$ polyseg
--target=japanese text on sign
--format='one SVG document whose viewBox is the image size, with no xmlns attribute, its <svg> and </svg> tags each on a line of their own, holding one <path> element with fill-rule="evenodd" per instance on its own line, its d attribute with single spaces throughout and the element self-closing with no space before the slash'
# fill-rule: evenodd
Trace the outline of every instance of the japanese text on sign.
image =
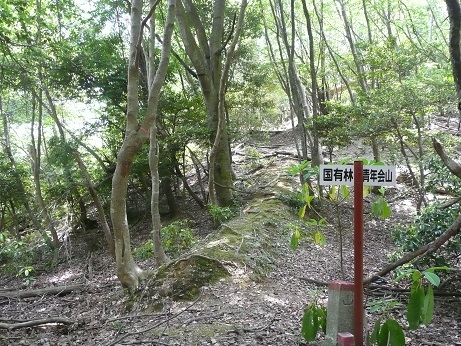
<svg viewBox="0 0 461 346">
<path fill-rule="evenodd" d="M 348 185 L 352 186 L 354 183 L 354 165 L 320 165 L 320 185 Z M 372 186 L 392 186 L 396 185 L 396 166 L 387 166 L 367 165 L 363 167 L 363 185 Z"/>
</svg>

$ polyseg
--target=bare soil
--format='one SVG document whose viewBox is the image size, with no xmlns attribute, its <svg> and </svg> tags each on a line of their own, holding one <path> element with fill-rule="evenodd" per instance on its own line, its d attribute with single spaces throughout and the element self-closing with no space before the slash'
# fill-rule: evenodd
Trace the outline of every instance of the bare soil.
<svg viewBox="0 0 461 346">
<path fill-rule="evenodd" d="M 69 319 L 70 324 L 54 323 L 12 330 L 0 329 L 0 345 L 192 345 L 219 345 L 223 346 L 264 345 L 284 346 L 307 345 L 300 336 L 300 324 L 305 306 L 315 301 L 326 304 L 328 294 L 324 282 L 341 279 L 353 281 L 353 241 L 352 218 L 353 207 L 351 203 L 343 205 L 340 211 L 343 237 L 344 278 L 341 273 L 340 256 L 340 236 L 333 226 L 323 230 L 328 243 L 324 246 L 319 246 L 304 238 L 296 250 L 289 249 L 290 229 L 280 225 L 271 245 L 273 256 L 272 270 L 265 275 L 255 275 L 254 269 L 242 263 L 224 263 L 232 276 L 212 285 L 203 287 L 199 298 L 191 302 L 176 302 L 166 299 L 161 311 L 126 311 L 128 299 L 115 276 L 113 261 L 103 249 L 89 251 L 88 244 L 71 235 L 61 250 L 60 262 L 52 271 L 40 273 L 30 287 L 24 288 L 22 278 L 0 273 L 0 323 L 12 323 L 48 317 L 63 317 Z M 286 167 L 297 162 L 292 130 L 265 135 L 236 147 L 233 154 L 237 177 L 244 177 L 236 183 L 241 205 L 241 218 L 254 211 L 252 201 L 271 195 L 271 188 L 278 180 L 291 181 L 292 189 L 300 188 L 297 179 L 288 175 Z M 396 188 L 388 189 L 387 194 L 393 212 L 391 218 L 385 220 L 373 219 L 369 214 L 370 196 L 366 201 L 364 271 L 366 276 L 374 273 L 384 266 L 395 249 L 391 234 L 395 226 L 409 223 L 415 214 L 411 187 L 399 184 Z M 429 345 L 461 346 L 461 305 L 460 296 L 437 297 L 434 323 L 414 331 L 406 331 L 407 344 L 412 346 Z M 63 295 L 50 295 L 18 299 L 4 296 L 7 292 L 83 283 L 85 288 Z M 204 237 L 213 231 L 207 214 L 191 203 L 183 207 L 196 221 L 197 233 Z M 149 222 L 145 221 L 134 226 L 133 241 L 135 246 L 148 239 Z M 350 149 L 350 156 L 365 156 L 365 146 L 357 145 Z M 459 276 L 443 287 L 449 291 L 460 290 Z M 333 219 L 336 211 L 327 206 L 320 210 L 323 216 Z M 398 307 L 393 315 L 404 323 L 405 309 Z M 152 259 L 141 263 L 142 268 L 153 268 Z M 377 315 L 368 314 L 370 326 Z M 323 337 L 319 335 L 318 340 L 308 345 L 319 345 Z M 366 300 L 379 299 L 378 295 L 369 295 Z M 398 295 L 398 299 L 406 302 L 406 295 Z"/>
</svg>

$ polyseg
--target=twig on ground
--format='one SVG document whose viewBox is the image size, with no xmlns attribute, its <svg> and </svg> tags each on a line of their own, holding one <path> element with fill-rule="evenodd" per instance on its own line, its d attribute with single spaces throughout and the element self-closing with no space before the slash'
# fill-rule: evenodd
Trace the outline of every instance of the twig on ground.
<svg viewBox="0 0 461 346">
<path fill-rule="evenodd" d="M 45 318 L 41 319 L 24 321 L 25 322 L 13 323 L 0 323 L 0 329 L 6 329 L 11 330 L 23 328 L 31 327 L 39 325 L 54 323 L 67 324 L 73 324 L 76 322 L 75 321 L 60 317 L 48 317 L 50 318 Z"/>
<path fill-rule="evenodd" d="M 159 322 L 154 325 L 138 331 L 134 332 L 129 332 L 120 337 L 114 341 L 106 345 L 107 346 L 111 346 L 115 345 L 130 336 L 141 334 L 147 332 L 160 326 L 176 318 L 182 314 L 187 311 L 192 307 L 200 300 L 202 295 L 200 295 L 197 299 L 188 306 L 179 312 L 164 320 Z"/>
</svg>

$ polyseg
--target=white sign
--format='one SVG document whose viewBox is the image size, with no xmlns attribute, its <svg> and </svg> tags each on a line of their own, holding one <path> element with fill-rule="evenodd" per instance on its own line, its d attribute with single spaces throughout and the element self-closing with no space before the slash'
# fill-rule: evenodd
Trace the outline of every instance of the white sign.
<svg viewBox="0 0 461 346">
<path fill-rule="evenodd" d="M 354 185 L 354 165 L 320 165 L 320 185 L 347 185 L 351 186 Z M 367 166 L 363 166 L 363 185 L 370 186 L 396 186 L 396 166 L 390 166 L 365 165 Z"/>
</svg>

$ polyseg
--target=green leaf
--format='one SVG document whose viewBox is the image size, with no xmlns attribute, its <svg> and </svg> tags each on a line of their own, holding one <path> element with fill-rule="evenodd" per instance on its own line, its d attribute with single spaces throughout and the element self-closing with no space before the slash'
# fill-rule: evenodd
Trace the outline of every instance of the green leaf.
<svg viewBox="0 0 461 346">
<path fill-rule="evenodd" d="M 298 215 L 298 217 L 302 219 L 303 218 L 304 218 L 307 205 L 306 204 L 299 210 Z"/>
<path fill-rule="evenodd" d="M 392 319 L 388 319 L 385 323 L 387 325 L 389 333 L 389 342 L 390 346 L 405 346 L 405 336 L 402 328 L 398 322 Z"/>
<path fill-rule="evenodd" d="M 391 215 L 391 210 L 389 206 L 386 201 L 383 200 L 383 204 L 382 209 L 381 218 L 385 219 L 390 217 Z"/>
<path fill-rule="evenodd" d="M 420 274 L 422 274 L 417 270 L 415 270 L 412 275 L 412 279 L 413 283 L 414 283 L 418 282 L 420 278 Z"/>
<path fill-rule="evenodd" d="M 331 186 L 328 197 L 329 197 L 330 200 L 333 201 L 336 199 L 336 190 L 337 190 L 336 186 Z"/>
<path fill-rule="evenodd" d="M 363 186 L 363 198 L 367 197 L 369 195 L 370 191 L 371 190 L 369 186 Z"/>
<path fill-rule="evenodd" d="M 345 185 L 341 185 L 340 187 L 340 191 L 341 195 L 343 198 L 343 199 L 347 199 L 350 195 L 350 193 L 349 188 Z"/>
<path fill-rule="evenodd" d="M 314 313 L 313 308 L 312 306 L 306 309 L 305 309 L 303 318 L 302 322 L 302 326 L 301 333 L 303 337 L 306 341 L 312 341 L 316 338 L 317 331 L 314 327 Z"/>
<path fill-rule="evenodd" d="M 426 325 L 431 323 L 433 315 L 434 309 L 434 297 L 433 286 L 429 285 L 427 292 L 424 298 L 424 300 L 422 312 L 422 324 Z"/>
<path fill-rule="evenodd" d="M 389 327 L 387 323 L 384 323 L 381 328 L 378 337 L 378 345 L 381 346 L 388 346 L 389 334 Z"/>
<path fill-rule="evenodd" d="M 379 333 L 381 326 L 381 320 L 379 319 L 375 322 L 372 333 L 370 337 L 370 341 L 372 345 L 373 344 L 378 342 Z"/>
<path fill-rule="evenodd" d="M 425 272 L 429 272 L 432 273 L 437 270 L 447 270 L 451 269 L 447 266 L 441 266 L 437 267 L 432 267 L 425 270 Z"/>
<path fill-rule="evenodd" d="M 422 287 L 418 285 L 418 286 L 413 285 L 411 291 L 407 308 L 407 318 L 410 328 L 410 329 L 414 330 L 418 328 L 420 322 L 424 300 L 424 291 Z"/>
<path fill-rule="evenodd" d="M 440 277 L 436 274 L 432 272 L 424 271 L 423 274 L 428 281 L 433 285 L 437 287 L 440 285 Z"/>
<path fill-rule="evenodd" d="M 297 248 L 299 244 L 300 232 L 299 230 L 295 230 L 292 234 L 290 242 L 290 247 L 291 249 L 295 249 Z"/>
<path fill-rule="evenodd" d="M 372 205 L 372 213 L 376 216 L 378 216 L 384 219 L 390 217 L 391 215 L 391 210 L 386 201 L 381 197 L 378 197 Z"/>
<path fill-rule="evenodd" d="M 315 244 L 322 246 L 324 246 L 326 244 L 326 240 L 324 235 L 323 233 L 319 231 L 315 231 L 313 234 L 313 237 Z"/>
<path fill-rule="evenodd" d="M 306 183 L 304 183 L 302 189 L 302 193 L 301 191 L 303 198 L 303 200 L 306 202 L 308 202 L 310 194 L 310 189 L 308 184 Z"/>
<path fill-rule="evenodd" d="M 318 312 L 319 310 L 318 308 L 313 306 L 312 308 L 313 310 L 313 328 L 315 332 L 314 336 L 313 334 L 314 340 L 317 333 L 317 332 L 319 329 L 320 324 L 319 321 L 319 316 Z"/>
<path fill-rule="evenodd" d="M 401 280 L 402 278 L 407 277 L 407 276 L 417 270 L 413 269 L 408 269 L 403 271 L 402 272 L 402 273 L 396 277 L 393 281 L 393 282 L 397 282 Z"/>
<path fill-rule="evenodd" d="M 320 326 L 322 329 L 322 331 L 325 335 L 326 331 L 327 313 L 326 308 L 325 306 L 321 306 L 321 307 L 317 309 L 317 313 L 319 321 Z"/>
</svg>

